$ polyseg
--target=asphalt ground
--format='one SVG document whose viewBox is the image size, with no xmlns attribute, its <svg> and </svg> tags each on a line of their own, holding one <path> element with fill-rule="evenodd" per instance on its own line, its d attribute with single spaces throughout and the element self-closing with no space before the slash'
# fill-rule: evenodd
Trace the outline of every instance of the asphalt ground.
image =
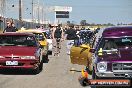
<svg viewBox="0 0 132 88">
<path fill-rule="evenodd" d="M 66 54 L 66 42 L 65 40 L 62 44 L 61 52 L 59 56 L 55 56 L 51 55 L 49 57 L 49 62 L 43 64 L 43 69 L 39 74 L 35 75 L 33 75 L 31 71 L 25 70 L 15 70 L 10 69 L 2 70 L 0 72 L 0 88 L 84 88 L 79 84 L 78 79 L 81 74 L 81 70 L 84 66 L 77 65 L 73 64 L 70 63 L 70 60 L 69 55 Z M 89 88 L 91 87 L 86 87 Z"/>
</svg>

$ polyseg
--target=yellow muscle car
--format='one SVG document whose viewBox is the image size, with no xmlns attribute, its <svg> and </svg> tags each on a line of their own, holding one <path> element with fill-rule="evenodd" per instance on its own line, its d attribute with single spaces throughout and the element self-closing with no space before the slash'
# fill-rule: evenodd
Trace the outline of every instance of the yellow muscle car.
<svg viewBox="0 0 132 88">
<path fill-rule="evenodd" d="M 92 60 L 91 56 L 92 58 L 92 54 L 90 51 L 89 53 L 90 47 L 88 44 L 84 44 L 77 46 L 73 45 L 71 48 L 70 53 L 71 63 L 74 64 L 83 65 L 89 68 L 90 71 L 92 71 Z"/>
<path fill-rule="evenodd" d="M 70 50 L 70 55 L 71 63 L 74 64 L 82 65 L 86 66 L 86 69 L 87 67 L 89 71 L 92 71 L 92 66 L 93 68 L 92 63 L 92 53 L 90 51 L 91 46 L 90 42 L 91 36 L 92 38 L 91 33 L 93 32 L 87 32 L 87 29 L 86 31 L 82 30 L 84 31 L 80 33 L 82 34 L 79 35 L 81 35 L 79 39 L 75 40 L 74 39 L 74 43 Z M 85 34 L 82 33 L 85 32 Z"/>
</svg>

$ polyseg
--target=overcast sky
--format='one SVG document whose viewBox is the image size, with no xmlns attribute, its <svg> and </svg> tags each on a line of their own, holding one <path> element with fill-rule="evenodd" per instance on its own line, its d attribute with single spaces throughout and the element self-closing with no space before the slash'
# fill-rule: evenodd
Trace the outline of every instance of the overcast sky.
<svg viewBox="0 0 132 88">
<path fill-rule="evenodd" d="M 78 23 L 82 20 L 87 20 L 88 23 L 111 23 L 115 24 L 120 23 L 132 23 L 132 0 L 40 0 L 40 4 L 44 4 L 46 6 L 70 6 L 74 9 L 73 10 L 70 14 L 70 18 L 68 19 L 62 19 L 62 20 L 66 21 L 68 20 L 76 22 L 74 23 Z M 24 11 L 23 18 L 31 18 L 31 0 L 23 0 L 24 8 L 23 6 Z M 46 11 L 46 13 L 45 18 L 49 20 L 53 21 L 55 17 L 54 14 L 54 12 Z M 10 12 L 10 16 L 7 12 L 6 15 L 13 18 L 18 18 L 17 10 L 16 9 L 14 13 L 14 10 L 10 10 L 8 10 L 13 12 L 11 14 Z M 7 0 L 10 1 L 8 4 L 18 4 L 18 0 Z M 10 5 L 8 7 L 9 9 L 13 9 L 10 7 Z M 35 3 L 37 3 L 37 0 L 34 0 Z M 16 8 L 12 8 L 14 9 Z"/>
</svg>

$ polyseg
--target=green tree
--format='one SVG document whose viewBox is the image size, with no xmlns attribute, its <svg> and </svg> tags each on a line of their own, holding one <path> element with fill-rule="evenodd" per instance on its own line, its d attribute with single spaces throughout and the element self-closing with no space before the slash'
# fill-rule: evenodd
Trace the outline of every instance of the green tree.
<svg viewBox="0 0 132 88">
<path fill-rule="evenodd" d="M 81 20 L 80 25 L 85 26 L 87 24 L 86 20 Z"/>
<path fill-rule="evenodd" d="M 67 24 L 70 24 L 70 21 L 67 21 Z"/>
</svg>

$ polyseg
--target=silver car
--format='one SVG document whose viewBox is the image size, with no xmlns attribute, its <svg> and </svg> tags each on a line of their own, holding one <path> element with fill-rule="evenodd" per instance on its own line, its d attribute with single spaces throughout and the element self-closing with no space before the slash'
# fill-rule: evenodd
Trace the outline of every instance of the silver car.
<svg viewBox="0 0 132 88">
<path fill-rule="evenodd" d="M 53 43 L 52 42 L 52 36 L 50 30 L 47 29 L 43 31 L 44 34 L 47 40 L 48 44 L 48 50 L 49 54 L 52 54 Z"/>
</svg>

